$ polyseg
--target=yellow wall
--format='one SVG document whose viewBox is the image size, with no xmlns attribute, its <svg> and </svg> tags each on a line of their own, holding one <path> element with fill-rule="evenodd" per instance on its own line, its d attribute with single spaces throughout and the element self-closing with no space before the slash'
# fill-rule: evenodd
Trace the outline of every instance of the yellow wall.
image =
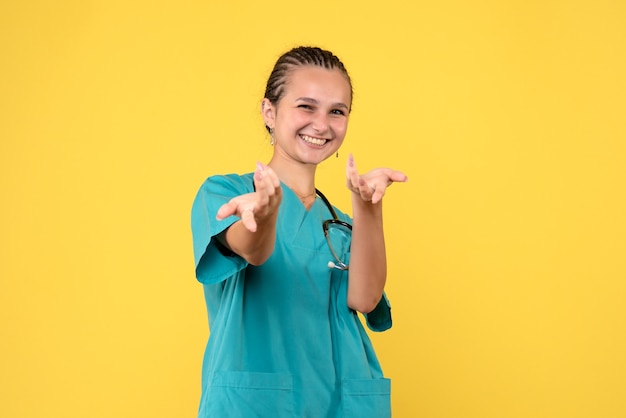
<svg viewBox="0 0 626 418">
<path fill-rule="evenodd" d="M 0 417 L 192 417 L 199 400 L 200 362 L 208 330 L 200 286 L 194 280 L 189 218 L 190 205 L 198 185 L 208 174 L 252 171 L 256 160 L 267 161 L 271 151 L 258 111 L 266 77 L 279 53 L 298 44 L 320 44 L 342 57 L 352 75 L 356 92 L 350 130 L 340 157 L 321 167 L 318 185 L 334 202 L 347 209 L 348 195 L 342 185 L 344 158 L 353 151 L 361 169 L 383 165 L 405 170 L 411 182 L 393 186 L 385 202 L 391 277 L 387 289 L 394 308 L 394 329 L 373 337 L 386 373 L 393 379 L 394 417 L 455 418 L 569 417 L 604 418 L 626 417 L 626 122 L 626 7 L 624 1 L 498 1 L 382 2 L 379 8 L 366 8 L 360 0 L 247 2 L 242 1 L 5 1 L 0 7 Z"/>
</svg>

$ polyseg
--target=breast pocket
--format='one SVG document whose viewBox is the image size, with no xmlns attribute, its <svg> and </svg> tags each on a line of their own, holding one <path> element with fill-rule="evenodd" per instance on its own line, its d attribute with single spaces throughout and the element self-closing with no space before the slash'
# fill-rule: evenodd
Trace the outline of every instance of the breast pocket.
<svg viewBox="0 0 626 418">
<path fill-rule="evenodd" d="M 391 383 L 389 379 L 382 378 L 378 379 L 347 379 L 342 382 L 342 405 L 344 418 L 390 418 L 391 414 L 390 393 Z"/>
<path fill-rule="evenodd" d="M 294 414 L 293 395 L 293 379 L 291 375 L 286 373 L 272 373 L 238 372 L 226 371 L 228 372 L 215 372 L 212 378 L 200 411 L 199 417 L 221 418 L 225 417 L 240 418 L 293 418 Z"/>
</svg>

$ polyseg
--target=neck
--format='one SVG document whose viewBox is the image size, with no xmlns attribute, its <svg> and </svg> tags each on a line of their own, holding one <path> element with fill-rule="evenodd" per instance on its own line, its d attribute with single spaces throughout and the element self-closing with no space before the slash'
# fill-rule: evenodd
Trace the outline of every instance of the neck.
<svg viewBox="0 0 626 418">
<path fill-rule="evenodd" d="M 274 170 L 280 180 L 296 194 L 303 202 L 307 201 L 311 201 L 315 199 L 315 175 L 316 165 L 312 164 L 304 164 L 293 161 L 286 161 L 273 158 L 268 165 Z"/>
</svg>

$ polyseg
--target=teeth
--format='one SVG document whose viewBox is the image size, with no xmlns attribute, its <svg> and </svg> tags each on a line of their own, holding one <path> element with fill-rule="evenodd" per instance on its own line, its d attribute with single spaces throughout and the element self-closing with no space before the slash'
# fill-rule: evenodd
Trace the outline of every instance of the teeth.
<svg viewBox="0 0 626 418">
<path fill-rule="evenodd" d="M 301 135 L 301 138 L 306 142 L 316 145 L 322 145 L 326 143 L 327 141 L 328 140 L 317 138 L 312 137 L 305 135 Z"/>
</svg>

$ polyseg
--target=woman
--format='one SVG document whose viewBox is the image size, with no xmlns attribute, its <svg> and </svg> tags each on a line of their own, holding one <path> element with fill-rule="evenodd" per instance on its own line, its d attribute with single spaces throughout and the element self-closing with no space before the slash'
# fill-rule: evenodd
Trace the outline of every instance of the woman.
<svg viewBox="0 0 626 418">
<path fill-rule="evenodd" d="M 341 61 L 330 52 L 318 48 L 298 47 L 279 57 L 269 79 L 260 109 L 275 150 L 268 165 L 258 163 L 254 173 L 210 177 L 202 186 L 191 209 L 197 279 L 203 283 L 211 333 L 203 362 L 203 389 L 199 417 L 390 417 L 390 381 L 384 378 L 371 344 L 357 316 L 361 312 L 372 330 L 383 331 L 391 326 L 390 308 L 383 293 L 386 277 L 386 259 L 382 220 L 382 199 L 390 184 L 408 180 L 402 172 L 380 168 L 360 176 L 351 155 L 346 168 L 347 186 L 351 193 L 353 220 L 333 206 L 314 186 L 317 164 L 336 154 L 345 137 L 352 100 L 352 89 L 349 76 Z"/>
</svg>

